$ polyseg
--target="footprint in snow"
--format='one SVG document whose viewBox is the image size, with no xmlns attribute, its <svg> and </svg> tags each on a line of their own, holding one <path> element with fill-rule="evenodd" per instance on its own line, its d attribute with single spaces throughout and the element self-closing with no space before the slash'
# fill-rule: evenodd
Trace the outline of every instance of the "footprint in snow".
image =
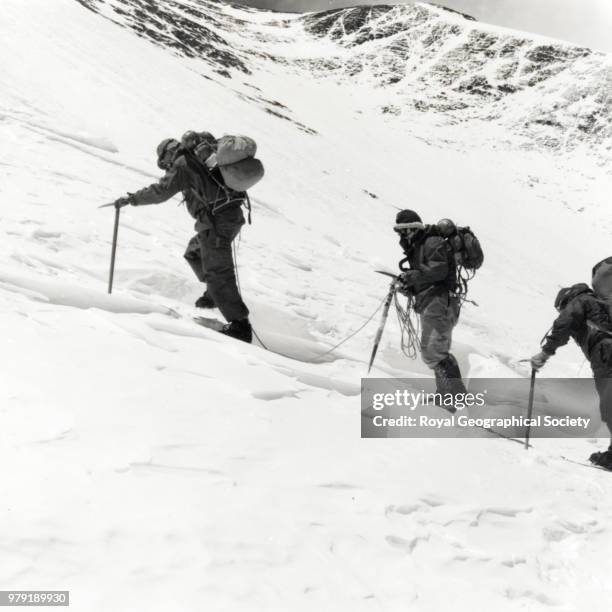
<svg viewBox="0 0 612 612">
<path fill-rule="evenodd" d="M 414 550 L 419 542 L 425 542 L 429 540 L 429 535 L 423 536 L 419 536 L 409 539 L 407 539 L 397 536 L 390 535 L 385 537 L 385 541 L 391 546 L 399 549 L 411 554 Z"/>
<path fill-rule="evenodd" d="M 257 391 L 251 392 L 251 396 L 257 399 L 267 401 L 272 401 L 287 398 L 299 398 L 300 390 L 269 390 L 265 391 Z"/>
<path fill-rule="evenodd" d="M 567 538 L 571 536 L 572 534 L 560 529 L 544 528 L 542 531 L 543 538 L 548 542 L 560 542 Z"/>
<path fill-rule="evenodd" d="M 433 497 L 423 497 L 425 498 L 420 498 L 420 502 L 421 501 L 425 504 L 433 508 L 443 506 L 444 502 L 437 498 Z"/>
<path fill-rule="evenodd" d="M 581 524 L 569 521 L 561 520 L 559 522 L 560 526 L 574 534 L 584 534 L 590 531 L 594 528 L 598 526 L 598 520 L 593 520 L 587 521 Z"/>
<path fill-rule="evenodd" d="M 315 320 L 320 316 L 316 313 L 311 312 L 307 310 L 300 306 L 296 306 L 298 307 L 293 308 L 294 313 L 299 316 L 303 318 L 306 318 L 310 320 Z"/>
<path fill-rule="evenodd" d="M 511 587 L 506 589 L 505 595 L 507 599 L 514 601 L 520 599 L 529 599 L 548 606 L 559 606 L 561 602 L 555 600 L 542 593 L 538 593 L 528 590 L 520 590 Z"/>
<path fill-rule="evenodd" d="M 558 521 L 558 527 L 545 527 L 542 531 L 543 538 L 549 542 L 559 542 L 576 535 L 584 535 L 589 533 L 595 531 L 599 524 L 597 520 L 591 520 L 581 524 L 569 522 L 570 521 Z"/>
<path fill-rule="evenodd" d="M 488 515 L 492 515 L 507 518 L 516 518 L 521 514 L 527 514 L 532 512 L 533 508 L 530 507 L 522 508 L 491 507 L 482 509 L 479 511 L 476 517 L 470 524 L 470 526 L 475 527 L 479 526 L 481 519 Z"/>
<path fill-rule="evenodd" d="M 459 554 L 452 557 L 451 561 L 464 562 L 468 562 L 473 561 L 481 563 L 491 562 L 492 558 L 487 556 L 482 556 L 463 554 Z"/>
<path fill-rule="evenodd" d="M 304 292 L 297 292 L 290 289 L 287 289 L 285 292 L 288 297 L 291 297 L 296 299 L 302 301 L 306 300 L 307 296 L 308 295 Z"/>
<path fill-rule="evenodd" d="M 513 568 L 520 565 L 525 565 L 527 562 L 526 558 L 522 557 L 518 557 L 514 558 L 514 557 L 510 559 L 505 559 L 500 562 L 501 564 L 502 565 L 506 567 Z"/>
<path fill-rule="evenodd" d="M 385 516 L 390 514 L 394 514 L 409 515 L 420 511 L 424 508 L 419 504 L 412 504 L 410 505 L 402 505 L 398 506 L 394 505 L 390 505 L 385 508 Z"/>
<path fill-rule="evenodd" d="M 31 237 L 36 240 L 43 241 L 53 239 L 58 239 L 63 236 L 62 232 L 58 231 L 51 231 L 47 230 L 37 229 L 32 232 Z"/>
</svg>

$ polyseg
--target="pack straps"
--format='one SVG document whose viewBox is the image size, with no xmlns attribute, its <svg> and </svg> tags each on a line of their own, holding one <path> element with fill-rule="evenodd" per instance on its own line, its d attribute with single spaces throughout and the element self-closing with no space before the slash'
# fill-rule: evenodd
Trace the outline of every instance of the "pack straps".
<svg viewBox="0 0 612 612">
<path fill-rule="evenodd" d="M 252 208 L 250 198 L 248 194 L 248 192 L 245 192 L 246 199 L 245 200 L 245 205 L 247 209 L 248 213 L 247 216 L 248 220 L 248 224 L 251 225 L 252 223 L 252 214 L 251 216 Z"/>
<path fill-rule="evenodd" d="M 591 329 L 602 333 L 609 337 L 612 337 L 612 331 L 606 330 L 602 328 L 596 324 L 591 321 L 587 320 L 587 326 Z"/>
<path fill-rule="evenodd" d="M 245 205 L 248 212 L 247 216 L 249 225 L 252 225 L 251 209 L 252 210 L 250 199 L 248 193 L 244 191 L 244 196 L 241 195 L 237 197 L 231 197 L 229 189 L 214 176 L 212 172 L 209 172 L 210 176 L 220 190 L 224 192 L 225 196 L 225 199 L 221 198 L 210 204 L 212 214 L 214 215 L 228 206 L 235 204 Z"/>
<path fill-rule="evenodd" d="M 214 215 L 231 205 L 240 205 L 245 204 L 248 211 L 248 223 L 252 224 L 251 213 L 251 205 L 248 193 L 244 192 L 244 196 L 232 197 L 228 188 L 214 176 L 213 172 L 203 165 L 191 151 L 186 150 L 185 153 L 191 165 L 195 165 L 195 174 L 199 183 L 200 189 L 204 192 L 202 173 L 206 172 L 207 176 L 214 182 L 217 187 L 217 194 L 223 194 L 212 201 L 207 200 L 199 193 L 197 188 L 192 188 L 191 193 L 203 206 L 209 218 L 214 226 Z"/>
</svg>

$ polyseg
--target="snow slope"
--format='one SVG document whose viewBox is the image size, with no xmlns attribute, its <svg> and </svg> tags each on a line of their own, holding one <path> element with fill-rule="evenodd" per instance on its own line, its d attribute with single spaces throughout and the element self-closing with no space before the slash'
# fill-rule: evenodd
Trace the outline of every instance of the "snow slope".
<svg viewBox="0 0 612 612">
<path fill-rule="evenodd" d="M 487 264 L 471 287 L 479 308 L 466 306 L 455 340 L 462 368 L 472 376 L 524 376 L 516 360 L 531 355 L 554 314 L 550 302 L 559 285 L 587 279 L 591 264 L 609 253 L 610 220 L 605 215 L 611 180 L 605 163 L 610 133 L 592 134 L 592 145 L 549 149 L 505 120 L 529 108 L 534 98 L 512 104 L 496 119 L 460 120 L 446 109 L 397 116 L 379 111 L 382 98 L 403 108 L 404 96 L 377 83 L 313 69 L 312 57 L 332 57 L 343 48 L 332 36 L 308 30 L 317 17 L 300 18 L 184 0 L 164 3 L 172 13 L 151 26 L 151 1 L 4 0 L 0 18 L 1 243 L 0 286 L 3 384 L 0 389 L 1 449 L 4 476 L 2 588 L 69 588 L 75 610 L 366 610 L 438 610 L 449 603 L 464 610 L 604 610 L 610 586 L 611 509 L 607 474 L 561 461 L 560 453 L 581 459 L 602 445 L 596 441 L 538 441 L 530 454 L 504 440 L 360 440 L 359 392 L 376 323 L 321 361 L 315 358 L 365 323 L 383 298 L 388 284 L 374 269 L 394 269 L 400 253 L 392 229 L 396 207 L 413 206 L 429 221 L 448 215 L 478 231 L 487 252 Z M 180 257 L 192 233 L 190 217 L 177 202 L 122 212 L 115 294 L 105 295 L 113 213 L 96 207 L 157 178 L 154 150 L 160 139 L 193 128 L 256 135 L 267 170 L 266 180 L 253 191 L 254 223 L 243 231 L 238 253 L 241 284 L 263 343 L 291 358 L 233 342 L 191 323 L 192 303 L 201 289 Z M 377 376 L 424 374 L 425 368 L 401 355 L 395 322 L 389 322 L 376 370 Z M 214 47 L 180 49 L 154 40 L 161 30 L 173 39 L 188 28 L 183 20 L 168 34 L 168 20 L 178 16 L 223 38 L 199 37 Z M 568 347 L 549 366 L 550 375 L 587 375 L 578 350 Z M 542 88 L 536 97 L 542 105 L 562 94 Z"/>
</svg>

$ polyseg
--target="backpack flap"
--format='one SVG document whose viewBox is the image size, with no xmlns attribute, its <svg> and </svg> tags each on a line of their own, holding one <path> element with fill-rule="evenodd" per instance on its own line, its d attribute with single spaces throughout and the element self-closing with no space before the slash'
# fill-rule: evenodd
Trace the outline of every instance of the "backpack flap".
<svg viewBox="0 0 612 612">
<path fill-rule="evenodd" d="M 216 153 L 218 166 L 223 166 L 236 163 L 246 159 L 255 157 L 257 150 L 256 142 L 251 137 L 237 135 L 235 136 L 225 135 L 217 141 L 217 149 Z"/>
<path fill-rule="evenodd" d="M 226 186 L 235 191 L 240 192 L 244 192 L 250 189 L 262 179 L 264 175 L 264 167 L 260 160 L 253 158 L 248 158 L 229 165 L 218 165 Z"/>
</svg>

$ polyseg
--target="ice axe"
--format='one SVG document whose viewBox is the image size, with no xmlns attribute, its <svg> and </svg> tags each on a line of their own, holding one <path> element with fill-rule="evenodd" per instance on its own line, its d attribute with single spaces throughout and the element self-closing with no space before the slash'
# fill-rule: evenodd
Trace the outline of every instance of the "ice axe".
<svg viewBox="0 0 612 612">
<path fill-rule="evenodd" d="M 108 294 L 112 294 L 116 253 L 118 233 L 119 226 L 120 206 L 116 206 L 114 202 L 113 203 L 105 204 L 98 208 L 104 208 L 112 206 L 116 207 L 115 208 L 115 214 L 113 236 L 112 245 L 110 266 L 108 286 Z"/>
<path fill-rule="evenodd" d="M 531 420 L 533 412 L 535 383 L 537 372 L 536 368 L 532 368 L 531 373 L 530 389 L 528 407 L 528 416 L 527 414 L 528 422 L 526 432 L 525 445 L 525 449 L 528 450 L 529 446 L 530 433 L 531 425 Z"/>
<path fill-rule="evenodd" d="M 380 271 L 375 272 L 391 277 L 393 279 L 387 296 L 385 300 L 380 324 L 376 333 L 374 344 L 370 360 L 369 362 L 368 373 L 369 374 L 373 365 L 378 349 L 382 336 L 387 319 L 392 300 L 396 292 L 397 276 L 388 272 Z"/>
</svg>

